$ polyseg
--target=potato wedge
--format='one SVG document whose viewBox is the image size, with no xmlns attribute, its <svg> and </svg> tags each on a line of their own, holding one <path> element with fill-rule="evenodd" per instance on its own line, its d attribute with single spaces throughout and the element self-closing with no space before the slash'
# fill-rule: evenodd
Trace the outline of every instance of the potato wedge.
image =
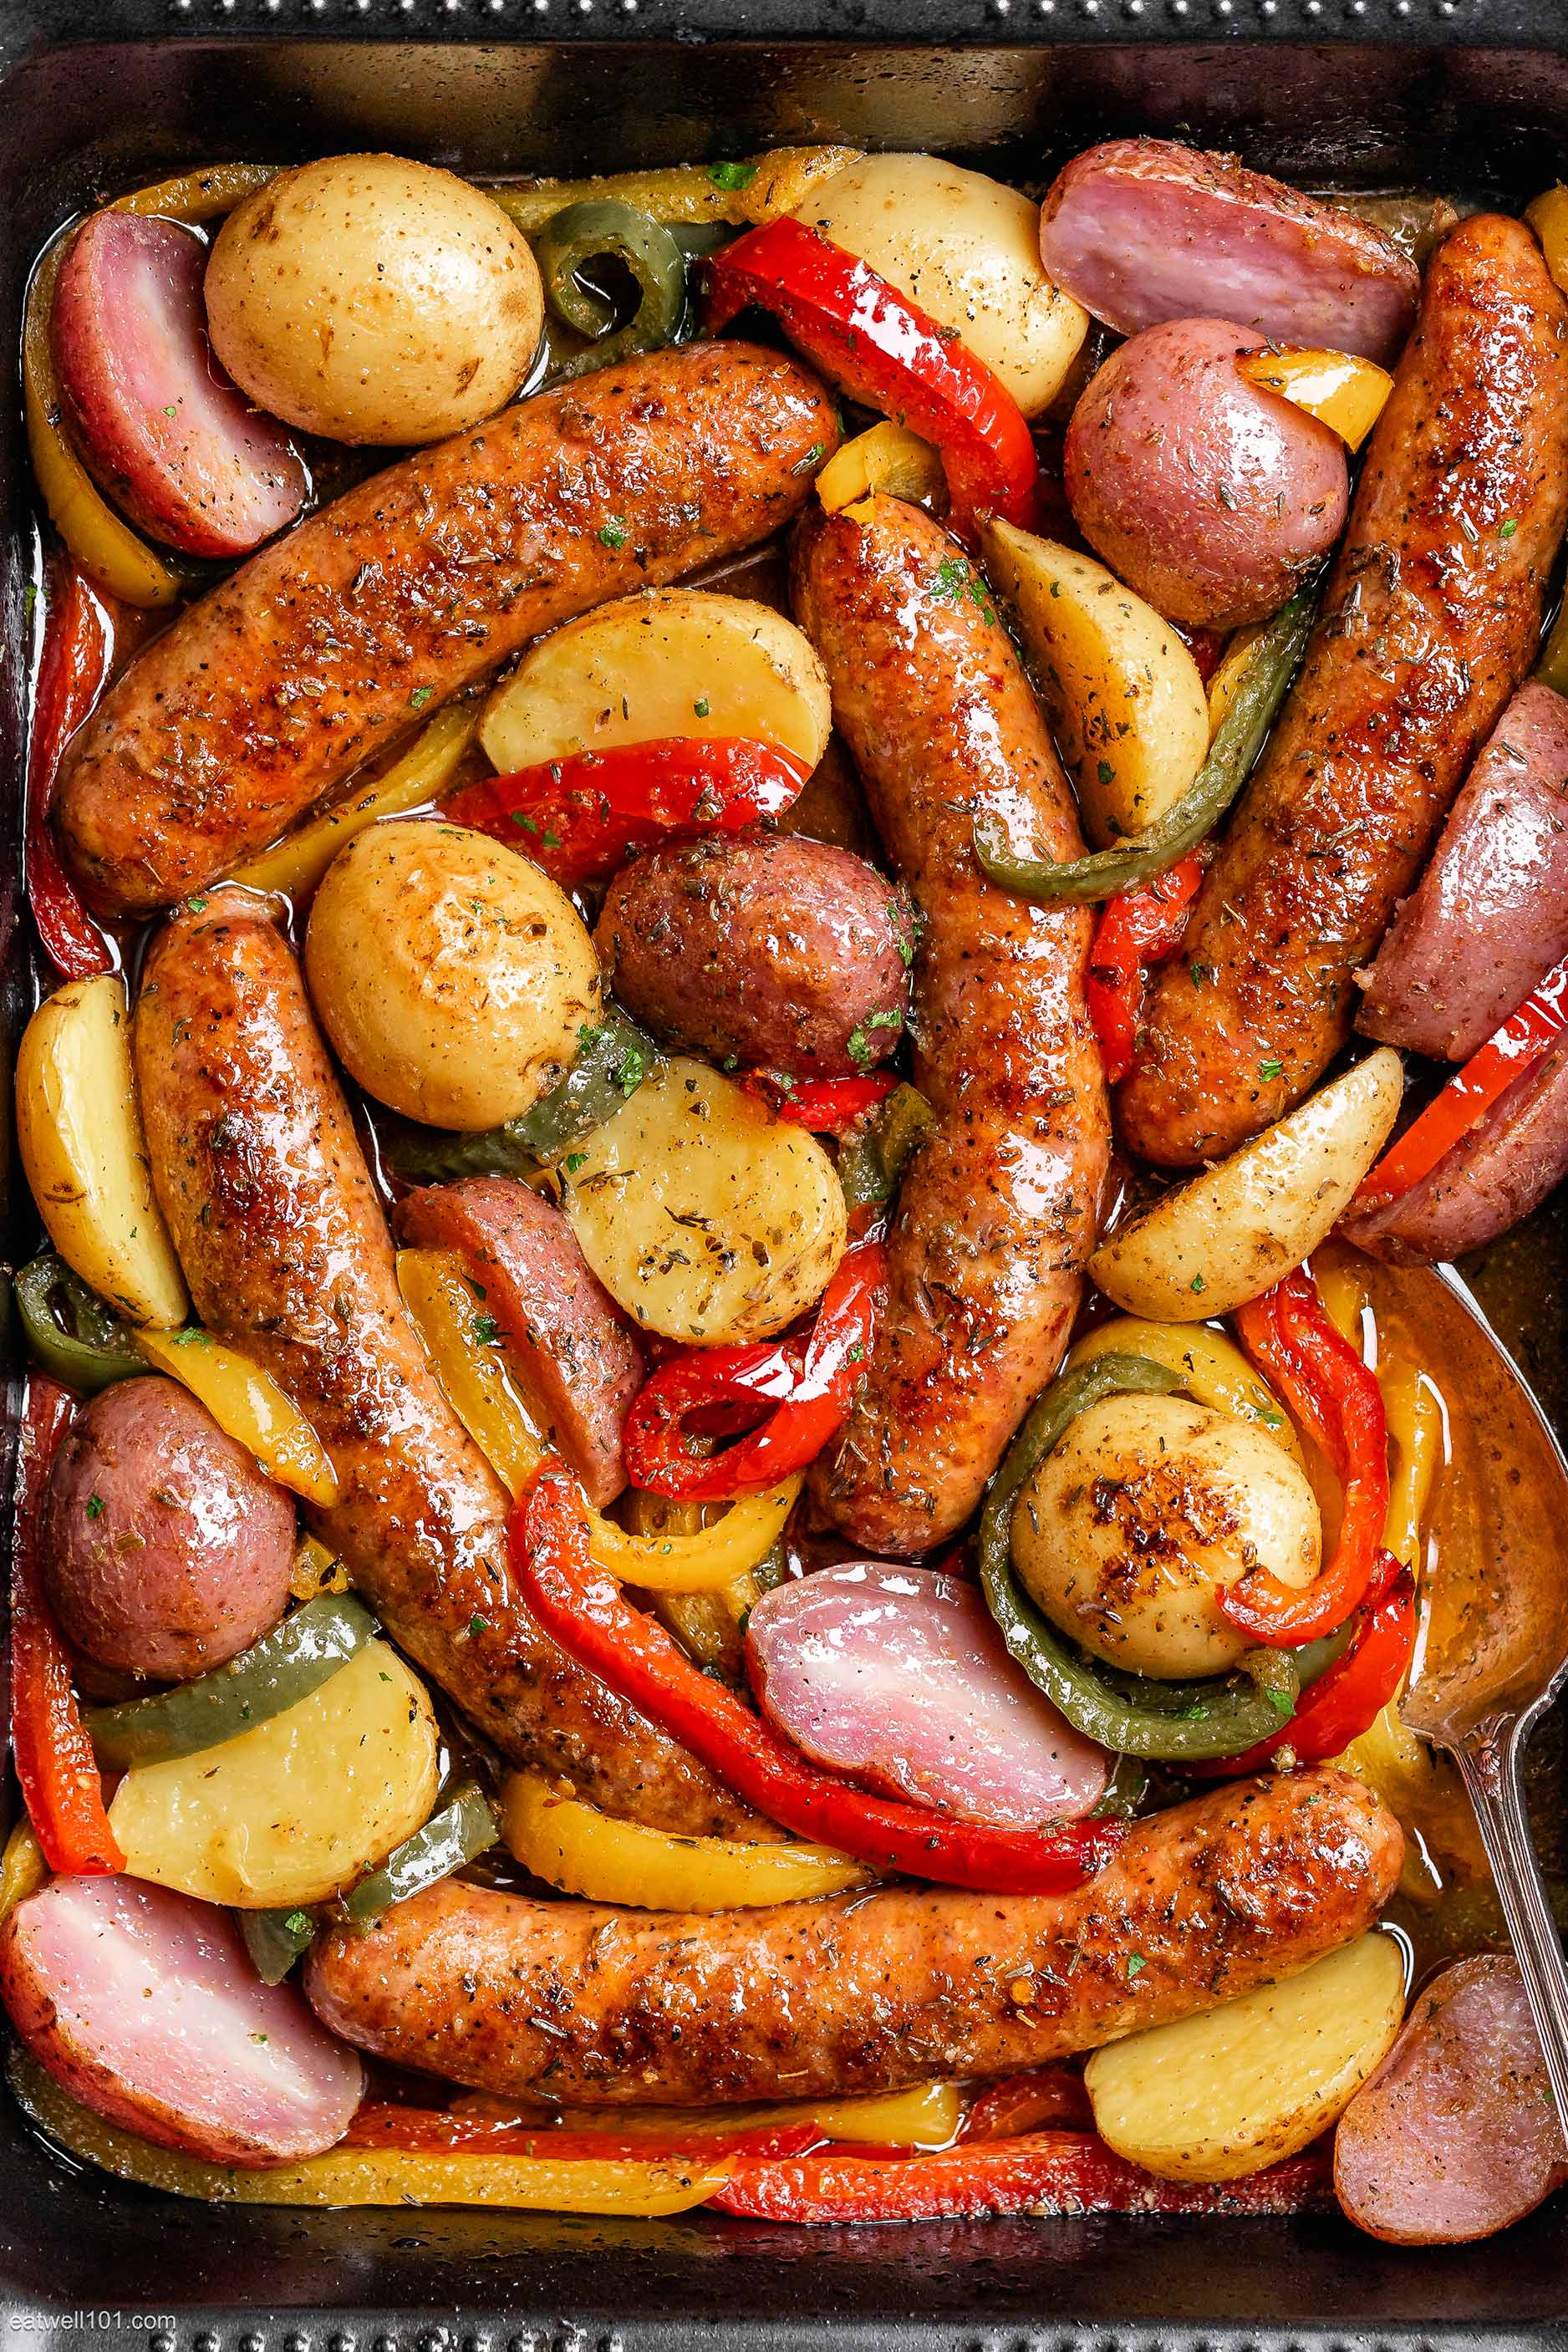
<svg viewBox="0 0 1568 2352">
<path fill-rule="evenodd" d="M 1310 1097 L 1293 1111 L 1214 1168 L 1167 1192 L 1104 1243 L 1089 1263 L 1096 1286 L 1128 1313 L 1156 1320 L 1195 1322 L 1220 1316 L 1258 1296 L 1319 1246 L 1331 1231 L 1393 1129 L 1403 1090 L 1403 1066 L 1394 1050 L 1384 1046 Z"/>
<path fill-rule="evenodd" d="M 1373 1930 L 1292 1976 L 1209 2011 L 1134 2034 L 1093 2053 L 1084 2077 L 1100 2134 L 1117 2153 L 1165 2179 L 1216 2183 L 1238 2178 L 1300 2152 L 1331 2125 L 1385 2056 L 1399 2031 L 1405 2005 L 1405 1961 L 1395 1938 Z"/>
<path fill-rule="evenodd" d="M 1099 846 L 1144 833 L 1188 790 L 1208 752 L 1209 718 L 1206 696 L 1194 656 L 1169 624 L 1094 559 L 994 519 L 984 526 L 983 545 L 988 576 L 1015 619 L 1047 700 L 1068 766 L 1075 777 L 1084 829 Z"/>
<path fill-rule="evenodd" d="M 54 1246 L 81 1280 L 136 1323 L 169 1328 L 182 1324 L 186 1311 L 185 1285 L 154 1197 L 132 1065 L 125 986 L 119 974 L 102 974 L 62 987 L 34 1013 L 20 1043 L 16 1078 L 18 1144 L 26 1178 Z"/>
<path fill-rule="evenodd" d="M 110 1807 L 110 1822 L 130 1874 L 212 1902 L 247 1909 L 321 1902 L 380 1860 L 428 1819 L 438 1788 L 438 1734 L 426 1693 L 395 1651 L 373 1639 L 311 1696 L 235 1738 L 184 1758 L 132 1769 L 122 1779 Z"/>
<path fill-rule="evenodd" d="M 802 1129 L 784 1124 L 733 1082 L 700 1061 L 675 1056 L 653 1072 L 621 1110 L 585 1139 L 565 1164 L 563 1204 L 590 1266 L 622 1307 L 642 1327 L 689 1344 L 750 1340 L 778 1332 L 816 1302 L 846 1246 L 846 1211 L 837 1174 L 822 1145 Z"/>
<path fill-rule="evenodd" d="M 489 698 L 479 722 L 479 743 L 499 772 L 509 772 L 585 751 L 668 737 L 747 737 L 783 748 L 814 769 L 825 751 L 832 721 L 826 674 L 806 637 L 781 612 L 744 599 L 691 588 L 647 592 L 603 605 L 538 641 Z"/>
</svg>

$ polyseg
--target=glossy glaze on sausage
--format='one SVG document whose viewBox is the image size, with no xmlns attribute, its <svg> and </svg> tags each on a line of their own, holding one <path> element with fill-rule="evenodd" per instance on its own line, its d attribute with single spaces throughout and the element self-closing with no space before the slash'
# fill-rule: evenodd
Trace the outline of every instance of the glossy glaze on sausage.
<svg viewBox="0 0 1568 2352">
<path fill-rule="evenodd" d="M 134 1020 L 135 1061 L 155 1188 L 200 1318 L 271 1371 L 317 1429 L 338 1473 L 340 1498 L 312 1521 L 398 1642 L 508 1757 L 563 1774 L 600 1807 L 673 1831 L 711 1834 L 747 1817 L 691 1759 L 563 1655 L 534 1622 L 509 1577 L 505 1541 L 506 1494 L 447 1405 L 400 1301 L 386 1225 L 291 952 L 255 894 L 226 889 L 170 922 L 152 945 Z"/>
<path fill-rule="evenodd" d="M 832 1453 L 813 1474 L 817 1505 L 855 1541 L 880 1553 L 918 1554 L 963 1525 L 1028 1403 L 1056 1371 L 1080 1293 L 1080 1270 L 1092 1249 L 1109 1150 L 1101 1066 L 1082 999 L 1092 917 L 1034 905 L 988 883 L 973 856 L 973 824 L 983 812 L 1028 854 L 1063 859 L 1081 850 L 1071 797 L 1036 701 L 985 583 L 952 539 L 917 508 L 879 496 L 865 521 L 844 514 L 805 520 L 793 554 L 795 610 L 829 673 L 836 720 L 858 766 L 891 866 L 913 896 L 922 930 L 914 970 L 914 1076 L 937 1112 L 937 1126 L 906 1173 L 889 1248 L 890 1296 L 868 1375 Z"/>
<path fill-rule="evenodd" d="M 70 750 L 53 803 L 68 862 L 96 905 L 111 913 L 146 913 L 210 882 L 277 837 L 363 762 L 555 624 L 614 596 L 663 583 L 776 531 L 808 494 L 817 464 L 837 445 L 835 408 L 820 383 L 785 354 L 731 342 L 649 355 L 517 405 L 474 431 L 409 458 L 342 497 L 262 552 L 187 613 L 128 669 Z"/>
<path fill-rule="evenodd" d="M 1139 1823 L 1121 1854 L 1081 1890 L 1060 1897 L 1012 1897 L 912 1886 L 721 1916 L 626 1913 L 585 1903 L 542 1903 L 450 1880 L 395 1908 L 370 1937 L 333 1936 L 313 1951 L 305 1990 L 321 2018 L 345 2039 L 390 2060 L 508 2096 L 616 2105 L 703 2105 L 888 2090 L 931 2078 L 1009 2074 L 1210 2006 L 1300 1969 L 1368 1928 L 1397 1882 L 1404 1845 L 1397 1821 L 1362 1782 L 1329 1769 L 1238 1783 Z"/>
<path fill-rule="evenodd" d="M 1119 1094 L 1119 1121 L 1130 1148 L 1157 1163 L 1186 1166 L 1223 1155 L 1300 1099 L 1347 1037 L 1357 1006 L 1352 974 L 1373 953 L 1400 898 L 1408 891 L 1468 766 L 1535 656 L 1548 576 L 1568 512 L 1568 310 L 1527 226 L 1483 214 L 1455 228 L 1429 265 L 1417 328 L 1372 440 L 1318 626 L 1287 709 L 1199 896 L 1180 956 L 1164 968 L 1150 995 L 1139 1063 Z"/>
</svg>

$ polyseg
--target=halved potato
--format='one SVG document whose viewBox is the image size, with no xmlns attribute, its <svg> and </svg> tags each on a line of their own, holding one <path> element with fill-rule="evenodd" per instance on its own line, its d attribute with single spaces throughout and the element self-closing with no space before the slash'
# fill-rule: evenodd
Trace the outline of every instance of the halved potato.
<svg viewBox="0 0 1568 2352">
<path fill-rule="evenodd" d="M 1238 2178 L 1300 2152 L 1331 2125 L 1385 2056 L 1398 2032 L 1405 2006 L 1405 1963 L 1394 1937 L 1373 1930 L 1290 1977 L 1212 2010 L 1129 2036 L 1092 2053 L 1084 2074 L 1098 2131 L 1118 2154 L 1166 2179 L 1217 2183 Z"/>
<path fill-rule="evenodd" d="M 1207 755 L 1210 715 L 1203 683 L 1190 650 L 1166 621 L 1094 559 L 994 519 L 982 532 L 986 568 L 997 593 L 1010 608 L 1047 699 L 1066 760 L 1076 779 L 1080 813 L 1089 836 L 1100 846 L 1145 833 L 1189 788 Z"/>
<path fill-rule="evenodd" d="M 212 1902 L 245 1908 L 290 1906 L 321 1901 L 382 1859 L 428 1819 L 437 1791 L 439 1738 L 427 1695 L 396 1652 L 373 1639 L 311 1696 L 237 1738 L 184 1758 L 132 1769 L 122 1779 L 109 1812 L 130 1874 Z"/>
<path fill-rule="evenodd" d="M 669 737 L 746 737 L 780 747 L 815 769 L 826 747 L 832 721 L 826 674 L 807 639 L 784 615 L 767 605 L 694 588 L 645 592 L 596 608 L 538 641 L 490 697 L 479 723 L 479 743 L 500 772 L 508 772 L 584 751 Z"/>
<path fill-rule="evenodd" d="M 675 1056 L 658 1067 L 614 1117 L 595 1129 L 564 1162 L 564 1207 L 590 1266 L 622 1307 L 642 1327 L 689 1344 L 751 1340 L 780 1331 L 815 1303 L 831 1276 L 846 1244 L 846 1210 L 837 1173 L 821 1144 L 803 1129 L 782 1122 L 734 1082 L 697 1060 Z"/>
<path fill-rule="evenodd" d="M 1223 1315 L 1261 1294 L 1324 1242 L 1380 1152 L 1397 1115 L 1404 1084 L 1401 1059 L 1392 1048 L 1381 1047 L 1213 1169 L 1172 1190 L 1104 1243 L 1090 1262 L 1089 1272 L 1098 1287 L 1128 1313 L 1158 1320 L 1194 1322 Z"/>
<path fill-rule="evenodd" d="M 18 1054 L 16 1076 L 18 1144 L 26 1177 L 53 1245 L 81 1280 L 137 1324 L 178 1327 L 187 1310 L 184 1281 L 155 1201 L 133 1076 L 124 982 L 115 973 L 70 982 L 44 1002 L 28 1022 Z"/>
</svg>

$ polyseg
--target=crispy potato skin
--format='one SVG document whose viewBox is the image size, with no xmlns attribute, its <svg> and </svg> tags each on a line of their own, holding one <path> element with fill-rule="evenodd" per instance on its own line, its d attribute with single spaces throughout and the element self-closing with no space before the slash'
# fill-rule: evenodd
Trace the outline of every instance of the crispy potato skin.
<svg viewBox="0 0 1568 2352">
<path fill-rule="evenodd" d="M 1482 214 L 1455 228 L 1429 266 L 1419 321 L 1372 439 L 1321 618 L 1290 701 L 1199 895 L 1181 954 L 1160 973 L 1146 1005 L 1147 1046 L 1117 1098 L 1121 1130 L 1132 1150 L 1160 1164 L 1188 1166 L 1226 1154 L 1301 1097 L 1347 1038 L 1358 1003 L 1352 974 L 1372 956 L 1399 898 L 1409 889 L 1471 758 L 1535 656 L 1547 575 L 1568 513 L 1568 311 L 1528 227 Z"/>
</svg>

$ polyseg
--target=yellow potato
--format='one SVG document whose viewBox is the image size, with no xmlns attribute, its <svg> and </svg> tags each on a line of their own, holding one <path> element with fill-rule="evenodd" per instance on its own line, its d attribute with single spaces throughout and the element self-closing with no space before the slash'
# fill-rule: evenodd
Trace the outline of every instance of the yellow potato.
<svg viewBox="0 0 1568 2352">
<path fill-rule="evenodd" d="M 1259 1566 L 1296 1589 L 1310 1584 L 1321 1566 L 1321 1529 L 1318 1506 L 1305 1471 L 1262 1426 L 1174 1396 L 1128 1393 L 1108 1397 L 1078 1415 L 1025 1486 L 1012 1523 L 1013 1559 L 1020 1579 L 1048 1617 L 1088 1652 L 1124 1670 L 1169 1680 L 1222 1673 L 1236 1664 L 1252 1638 L 1222 1616 L 1217 1594 Z"/>
<path fill-rule="evenodd" d="M 313 904 L 304 949 L 307 979 L 319 1017 L 342 1063 L 371 1096 L 409 1117 L 440 1127 L 478 1131 L 521 1115 L 578 1055 L 580 1031 L 599 1020 L 601 973 L 591 937 L 563 890 L 521 854 L 477 831 L 431 820 L 402 820 L 374 825 L 353 840 L 328 868 Z"/>
<path fill-rule="evenodd" d="M 1394 1938 L 1373 1931 L 1314 1963 L 1301 1972 L 1215 2009 L 1129 2036 L 1092 2053 L 1084 2073 L 1097 2129 L 1117 2153 L 1158 2175 L 1173 2179 L 1216 2183 L 1235 2179 L 1300 2151 L 1332 2123 L 1385 2056 L 1398 2032 L 1405 2004 L 1405 1960 Z"/>
<path fill-rule="evenodd" d="M 81 1280 L 136 1323 L 174 1328 L 185 1318 L 186 1293 L 177 1260 L 155 1202 L 132 1064 L 124 982 L 118 975 L 106 974 L 69 983 L 46 1001 L 29 1020 L 17 1055 L 16 1091 L 18 1145 L 26 1178 L 53 1245 Z"/>
<path fill-rule="evenodd" d="M 1093 559 L 994 519 L 982 531 L 986 568 L 998 594 L 1012 611 L 1076 782 L 1080 813 L 1089 836 L 1101 846 L 1144 833 L 1187 792 L 1207 755 L 1210 731 L 1207 698 L 1193 655 L 1167 621 Z"/>
<path fill-rule="evenodd" d="M 122 1779 L 109 1812 L 129 1874 L 210 1901 L 246 1909 L 321 1902 L 381 1860 L 427 1820 L 437 1793 L 439 1735 L 426 1694 L 396 1652 L 373 1639 L 311 1696 L 237 1738 L 184 1758 L 132 1769 Z"/>
<path fill-rule="evenodd" d="M 616 1115 L 588 1136 L 564 1164 L 564 1206 L 589 1265 L 620 1306 L 642 1327 L 683 1342 L 716 1344 L 766 1337 L 784 1328 L 819 1297 L 845 1249 L 847 1213 L 837 1174 L 822 1145 L 802 1129 L 784 1123 L 733 1082 L 699 1061 L 677 1057 L 659 1066 Z"/>
<path fill-rule="evenodd" d="M 1089 1272 L 1099 1288 L 1127 1312 L 1158 1320 L 1195 1321 L 1224 1315 L 1264 1292 L 1323 1243 L 1381 1151 L 1397 1116 L 1403 1087 L 1401 1059 L 1392 1048 L 1380 1047 L 1215 1167 L 1165 1193 L 1102 1244 L 1090 1262 Z"/>
<path fill-rule="evenodd" d="M 942 159 L 920 152 L 864 156 L 812 193 L 796 216 L 855 255 L 958 337 L 998 377 L 1027 416 L 1046 409 L 1060 388 L 1087 333 L 1088 315 L 1081 307 L 1046 276 L 1039 250 L 1039 206 L 1021 192 Z"/>
<path fill-rule="evenodd" d="M 479 740 L 499 772 L 507 772 L 584 751 L 669 737 L 747 737 L 784 748 L 814 769 L 824 754 L 832 721 L 826 671 L 806 638 L 783 614 L 747 600 L 697 589 L 647 591 L 598 608 L 541 639 L 491 696 L 480 720 Z"/>
<path fill-rule="evenodd" d="M 216 238 L 205 280 L 207 313 L 214 351 L 237 383 L 260 407 L 309 432 L 350 444 L 406 446 L 437 441 L 478 424 L 509 401 L 531 367 L 543 318 L 538 266 L 524 237 L 486 193 L 447 172 L 403 158 L 373 153 L 321 158 L 279 173 L 231 213 Z"/>
</svg>

